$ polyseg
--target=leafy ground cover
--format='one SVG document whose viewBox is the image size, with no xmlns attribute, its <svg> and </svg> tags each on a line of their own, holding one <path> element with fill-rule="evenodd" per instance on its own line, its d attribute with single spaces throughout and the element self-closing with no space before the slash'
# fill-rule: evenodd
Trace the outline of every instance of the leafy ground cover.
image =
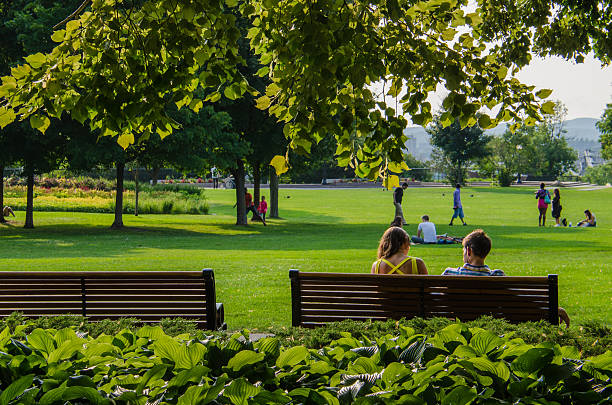
<svg viewBox="0 0 612 405">
<path fill-rule="evenodd" d="M 111 214 L 37 212 L 35 230 L 22 230 L 24 212 L 18 212 L 16 221 L 0 228 L 0 270 L 190 270 L 213 267 L 217 281 L 218 302 L 224 302 L 229 329 L 250 328 L 287 327 L 290 323 L 290 295 L 288 270 L 294 268 L 305 271 L 367 272 L 375 257 L 378 240 L 392 218 L 394 210 L 390 192 L 377 189 L 303 190 L 280 189 L 280 220 L 269 220 L 267 228 L 258 223 L 244 227 L 235 227 L 234 190 L 205 190 L 211 215 L 201 216 L 174 215 L 126 216 L 124 221 L 128 228 L 119 232 L 110 230 Z M 484 228 L 493 238 L 493 249 L 487 261 L 491 267 L 504 269 L 508 275 L 531 275 L 560 274 L 560 304 L 568 310 L 575 325 L 593 320 L 612 324 L 612 316 L 609 310 L 612 298 L 611 223 L 612 189 L 590 191 L 562 189 L 563 215 L 573 222 L 582 217 L 582 211 L 588 207 L 597 215 L 598 228 L 537 228 L 537 210 L 532 188 L 467 188 L 462 191 L 467 227 L 447 225 L 452 211 L 452 189 L 407 189 L 404 196 L 404 211 L 409 224 L 405 229 L 414 234 L 421 214 L 428 214 L 437 225 L 438 232 L 461 236 L 476 227 Z M 445 267 L 461 265 L 460 245 L 434 246 L 413 246 L 411 254 L 423 258 L 431 274 L 440 274 Z"/>
<path fill-rule="evenodd" d="M 95 189 L 82 188 L 44 187 L 35 187 L 34 194 L 35 211 L 114 213 L 115 205 L 115 192 Z M 144 186 L 139 194 L 139 214 L 207 214 L 209 209 L 203 189 L 183 187 L 184 188 L 162 186 L 155 188 Z M 6 188 L 5 195 L 5 204 L 9 205 L 15 210 L 24 211 L 26 206 L 26 186 L 11 186 Z M 124 192 L 123 212 L 133 214 L 135 210 L 134 194 L 133 187 Z"/>
<path fill-rule="evenodd" d="M 70 403 L 106 404 L 282 404 L 297 403 L 320 404 L 382 404 L 389 403 L 416 404 L 505 404 L 519 403 L 558 404 L 603 404 L 612 401 L 612 351 L 598 356 L 583 358 L 575 347 L 548 343 L 531 345 L 516 337 L 502 337 L 484 329 L 456 323 L 449 325 L 431 336 L 417 333 L 412 327 L 402 326 L 396 335 L 386 334 L 375 339 L 357 338 L 347 332 L 321 349 L 310 349 L 304 346 L 283 347 L 276 337 L 268 337 L 252 342 L 248 332 L 235 333 L 228 339 L 208 338 L 203 340 L 186 333 L 170 337 L 159 327 L 145 326 L 135 331 L 124 329 L 113 335 L 90 336 L 72 328 L 54 329 L 35 329 L 25 335 L 23 325 L 12 330 L 7 326 L 0 334 L 0 402 L 4 404 L 35 404 L 48 405 Z"/>
</svg>

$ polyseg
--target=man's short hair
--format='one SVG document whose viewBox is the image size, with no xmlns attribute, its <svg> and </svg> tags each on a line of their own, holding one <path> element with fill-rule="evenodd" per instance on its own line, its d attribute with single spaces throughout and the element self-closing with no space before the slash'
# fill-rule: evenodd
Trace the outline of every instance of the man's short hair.
<svg viewBox="0 0 612 405">
<path fill-rule="evenodd" d="M 408 186 L 409 185 L 405 182 L 403 183 L 402 183 L 401 187 L 403 188 L 407 188 Z"/>
<path fill-rule="evenodd" d="M 461 187 L 460 183 L 456 183 L 456 188 L 461 188 Z"/>
<path fill-rule="evenodd" d="M 429 219 L 428 215 L 423 215 L 422 218 L 424 220 L 429 221 Z"/>
<path fill-rule="evenodd" d="M 464 247 L 471 247 L 473 254 L 483 259 L 487 256 L 491 249 L 492 243 L 490 237 L 481 229 L 476 229 L 469 234 L 464 238 L 462 243 Z"/>
</svg>

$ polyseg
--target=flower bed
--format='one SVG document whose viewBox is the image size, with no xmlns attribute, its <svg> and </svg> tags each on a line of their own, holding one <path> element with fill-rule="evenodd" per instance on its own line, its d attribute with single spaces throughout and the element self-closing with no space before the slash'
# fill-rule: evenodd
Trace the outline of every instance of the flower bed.
<svg viewBox="0 0 612 405">
<path fill-rule="evenodd" d="M 103 191 L 95 189 L 71 188 L 73 189 L 34 187 L 34 210 L 40 211 L 86 212 L 107 213 L 114 213 L 115 203 L 115 193 L 111 191 Z M 172 189 L 166 190 L 164 185 L 158 188 L 145 186 L 139 194 L 139 213 L 144 214 L 207 214 L 209 210 L 208 204 L 203 190 L 194 188 Z M 8 186 L 5 191 L 5 204 L 10 206 L 15 210 L 23 211 L 26 207 L 26 186 Z M 134 190 L 124 190 L 123 213 L 134 213 Z"/>
</svg>

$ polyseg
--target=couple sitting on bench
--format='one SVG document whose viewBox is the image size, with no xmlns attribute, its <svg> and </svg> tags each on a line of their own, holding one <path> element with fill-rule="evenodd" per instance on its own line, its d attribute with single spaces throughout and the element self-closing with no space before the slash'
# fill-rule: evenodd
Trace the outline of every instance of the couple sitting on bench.
<svg viewBox="0 0 612 405">
<path fill-rule="evenodd" d="M 371 273 L 376 274 L 419 274 L 424 275 L 428 274 L 427 268 L 422 259 L 408 256 L 410 245 L 409 235 L 401 227 L 391 227 L 382 236 L 378 250 L 378 259 L 372 264 Z M 485 259 L 491 249 L 491 238 L 481 229 L 476 229 L 465 237 L 462 242 L 463 246 L 463 265 L 456 268 L 447 268 L 441 275 L 491 276 L 506 276 L 502 270 L 491 270 L 485 263 Z M 559 307 L 559 317 L 569 328 L 570 320 L 568 314 L 563 308 Z"/>
<path fill-rule="evenodd" d="M 419 258 L 408 256 L 411 243 L 410 238 L 406 231 L 399 227 L 390 227 L 383 235 L 380 241 L 378 251 L 378 259 L 372 265 L 371 272 L 375 274 L 428 274 L 427 268 L 423 260 Z M 491 270 L 484 262 L 491 248 L 491 240 L 482 229 L 478 229 L 463 238 L 463 266 L 456 268 L 447 268 L 442 275 L 465 275 L 488 276 L 505 276 L 504 272 L 500 270 Z"/>
</svg>

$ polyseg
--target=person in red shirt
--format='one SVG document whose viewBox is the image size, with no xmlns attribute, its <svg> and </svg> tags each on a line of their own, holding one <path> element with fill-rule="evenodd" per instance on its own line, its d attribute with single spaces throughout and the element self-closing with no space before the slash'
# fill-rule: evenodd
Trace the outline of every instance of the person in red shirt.
<svg viewBox="0 0 612 405">
<path fill-rule="evenodd" d="M 263 221 L 265 221 L 265 218 L 267 210 L 267 203 L 265 199 L 265 196 L 262 196 L 261 199 L 258 209 L 259 212 L 262 217 Z"/>
</svg>

